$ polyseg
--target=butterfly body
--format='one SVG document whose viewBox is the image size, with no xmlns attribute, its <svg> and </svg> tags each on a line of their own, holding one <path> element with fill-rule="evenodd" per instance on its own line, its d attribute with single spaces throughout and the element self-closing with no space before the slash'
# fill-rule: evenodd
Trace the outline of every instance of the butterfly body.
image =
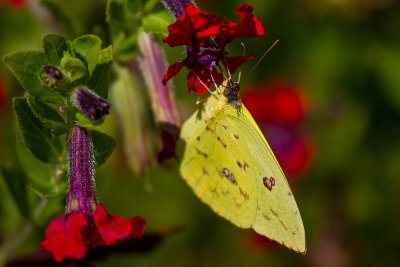
<svg viewBox="0 0 400 267">
<path fill-rule="evenodd" d="M 207 100 L 201 109 L 197 110 L 183 125 L 178 150 L 181 162 L 180 167 L 180 173 L 199 198 L 213 209 L 216 213 L 242 228 L 253 228 L 257 233 L 261 234 L 298 252 L 305 252 L 305 237 L 303 224 L 298 208 L 286 179 L 278 163 L 261 131 L 248 111 L 241 102 L 239 94 L 239 85 L 230 81 L 225 81 Z"/>
</svg>

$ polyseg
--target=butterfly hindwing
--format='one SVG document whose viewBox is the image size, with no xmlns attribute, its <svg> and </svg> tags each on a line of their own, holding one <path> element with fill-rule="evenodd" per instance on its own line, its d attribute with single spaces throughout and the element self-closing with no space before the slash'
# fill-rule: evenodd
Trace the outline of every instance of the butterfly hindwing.
<svg viewBox="0 0 400 267">
<path fill-rule="evenodd" d="M 236 110 L 228 105 L 225 110 L 225 115 L 220 123 L 231 122 L 232 131 L 237 131 L 237 135 L 244 138 L 234 139 L 234 147 L 244 147 L 249 150 L 245 157 L 252 159 L 252 164 L 246 168 L 246 175 L 254 182 L 257 189 L 257 214 L 252 226 L 255 231 L 276 241 L 296 251 L 305 252 L 305 237 L 303 223 L 296 203 L 287 181 L 281 169 L 270 148 L 257 125 L 247 110 L 243 105 L 243 113 Z"/>
<path fill-rule="evenodd" d="M 212 208 L 216 213 L 242 228 L 252 228 L 257 232 L 286 246 L 296 251 L 305 252 L 305 238 L 303 224 L 294 198 L 284 175 L 270 148 L 253 118 L 243 105 L 240 112 L 225 102 L 220 101 L 217 97 L 217 100 L 209 99 L 206 104 L 206 110 L 198 110 L 184 125 L 181 130 L 180 153 L 181 162 L 180 171 L 182 176 L 201 200 Z"/>
</svg>

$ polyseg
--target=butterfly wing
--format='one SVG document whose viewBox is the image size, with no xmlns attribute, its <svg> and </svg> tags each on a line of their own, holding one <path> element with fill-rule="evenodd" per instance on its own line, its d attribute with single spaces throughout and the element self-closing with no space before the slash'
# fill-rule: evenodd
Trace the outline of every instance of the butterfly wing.
<svg viewBox="0 0 400 267">
<path fill-rule="evenodd" d="M 229 105 L 225 105 L 206 118 L 202 118 L 201 113 L 195 113 L 184 125 L 181 132 L 181 146 L 182 152 L 180 170 L 182 176 L 192 188 L 198 197 L 212 208 L 215 212 L 241 228 L 252 228 L 257 232 L 298 252 L 305 252 L 305 237 L 303 224 L 294 198 L 284 175 L 271 150 L 257 125 L 247 110 L 242 104 L 241 113 Z M 270 189 L 265 185 L 264 178 L 274 178 L 274 184 Z"/>
</svg>

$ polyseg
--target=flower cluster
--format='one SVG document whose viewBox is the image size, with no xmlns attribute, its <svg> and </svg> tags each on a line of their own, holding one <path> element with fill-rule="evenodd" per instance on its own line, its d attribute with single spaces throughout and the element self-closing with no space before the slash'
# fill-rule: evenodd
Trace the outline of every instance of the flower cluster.
<svg viewBox="0 0 400 267">
<path fill-rule="evenodd" d="M 52 254 L 54 258 L 57 262 L 61 262 L 66 258 L 80 259 L 86 256 L 88 248 L 113 244 L 117 241 L 132 235 L 137 238 L 141 238 L 143 234 L 145 226 L 145 221 L 140 217 L 135 217 L 131 219 L 126 219 L 119 216 L 108 214 L 103 205 L 97 203 L 94 192 L 94 180 L 95 176 L 93 150 L 93 145 L 90 136 L 84 127 L 75 126 L 68 140 L 69 193 L 65 214 L 52 221 L 45 231 L 45 239 L 40 245 L 47 251 Z"/>
<path fill-rule="evenodd" d="M 251 88 L 242 96 L 242 100 L 260 127 L 274 152 L 277 159 L 288 178 L 295 178 L 302 174 L 309 166 L 312 160 L 313 149 L 309 138 L 299 131 L 299 127 L 304 120 L 306 113 L 306 104 L 304 96 L 300 94 L 296 86 L 292 84 L 283 82 Z"/>
<path fill-rule="evenodd" d="M 171 47 L 180 46 L 186 46 L 187 57 L 181 62 L 176 62 L 169 67 L 163 79 L 163 84 L 176 75 L 185 66 L 189 71 L 187 78 L 188 91 L 194 91 L 198 94 L 204 94 L 207 90 L 204 85 L 208 87 L 214 84 L 214 82 L 218 85 L 222 84 L 223 76 L 216 68 L 221 69 L 220 62 L 230 73 L 234 73 L 237 68 L 254 56 L 244 56 L 228 57 L 224 47 L 237 38 L 245 38 L 261 36 L 265 34 L 264 28 L 258 18 L 252 14 L 254 8 L 249 5 L 244 4 L 235 9 L 235 13 L 242 17 L 240 22 L 232 22 L 202 11 L 192 4 L 188 4 L 185 8 L 181 17 L 168 27 L 169 35 L 162 40 Z"/>
</svg>

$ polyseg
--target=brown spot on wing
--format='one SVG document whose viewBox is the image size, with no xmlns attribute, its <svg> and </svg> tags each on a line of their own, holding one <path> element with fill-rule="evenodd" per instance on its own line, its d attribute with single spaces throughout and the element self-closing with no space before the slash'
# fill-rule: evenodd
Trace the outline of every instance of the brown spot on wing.
<svg viewBox="0 0 400 267">
<path fill-rule="evenodd" d="M 209 175 L 209 174 L 205 168 L 203 167 L 202 166 L 203 175 Z"/>
<path fill-rule="evenodd" d="M 200 141 L 200 137 L 199 135 L 196 139 L 199 141 Z"/>
<path fill-rule="evenodd" d="M 270 220 L 272 219 L 268 216 L 269 215 L 263 214 L 263 216 L 265 219 L 269 221 Z"/>
<path fill-rule="evenodd" d="M 219 196 L 219 194 L 216 189 L 217 188 L 213 188 L 209 187 L 210 192 L 218 196 Z"/>
<path fill-rule="evenodd" d="M 221 192 L 223 195 L 227 195 L 231 193 L 229 191 L 224 190 Z"/>
<path fill-rule="evenodd" d="M 239 202 L 238 204 L 235 198 L 233 198 L 234 201 L 237 208 L 240 208 L 242 206 Z"/>
<path fill-rule="evenodd" d="M 271 208 L 270 209 L 271 213 L 276 217 L 279 217 L 278 213 Z"/>
<path fill-rule="evenodd" d="M 237 161 L 237 165 L 240 167 L 238 168 L 242 168 L 242 163 L 241 165 L 240 161 Z"/>
<path fill-rule="evenodd" d="M 208 158 L 208 154 L 205 153 L 201 151 L 197 148 L 195 148 L 197 152 L 197 154 L 199 154 L 205 157 L 206 158 Z"/>
<path fill-rule="evenodd" d="M 225 149 L 227 146 L 220 138 L 221 137 L 217 136 L 217 140 L 222 144 Z"/>
<path fill-rule="evenodd" d="M 244 162 L 243 169 L 246 170 L 246 168 L 250 167 L 249 166 L 247 162 L 245 160 Z"/>
<path fill-rule="evenodd" d="M 206 131 L 208 131 L 212 133 L 213 135 L 214 131 L 215 130 L 211 129 L 207 124 L 206 129 Z"/>
<path fill-rule="evenodd" d="M 268 189 L 270 192 L 275 184 L 275 179 L 273 177 L 267 178 L 268 177 L 263 177 L 263 182 L 264 186 L 268 188 Z"/>
<path fill-rule="evenodd" d="M 287 226 L 283 223 L 284 222 L 279 219 L 279 221 L 283 228 L 287 231 L 289 230 Z"/>
<path fill-rule="evenodd" d="M 239 136 L 235 134 L 234 137 L 237 139 L 239 139 Z"/>
<path fill-rule="evenodd" d="M 243 188 L 239 187 L 239 191 L 242 196 L 243 196 L 244 200 L 248 201 L 247 200 L 249 199 L 249 195 L 243 190 L 241 189 Z"/>
</svg>

